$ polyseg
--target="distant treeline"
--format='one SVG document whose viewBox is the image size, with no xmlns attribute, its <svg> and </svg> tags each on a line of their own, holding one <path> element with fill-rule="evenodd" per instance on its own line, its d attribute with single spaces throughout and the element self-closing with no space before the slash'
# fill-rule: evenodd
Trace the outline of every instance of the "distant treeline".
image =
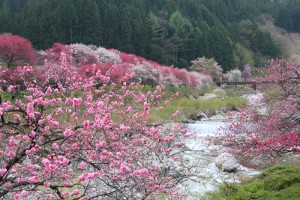
<svg viewBox="0 0 300 200">
<path fill-rule="evenodd" d="M 298 1 L 269 0 L 146 0 L 0 0 L 0 33 L 10 33 L 17 34 L 30 40 L 36 49 L 47 49 L 56 41 L 64 44 L 79 43 L 92 44 L 109 48 L 113 48 L 142 56 L 154 60 L 163 64 L 181 67 L 186 67 L 190 65 L 190 61 L 203 56 L 216 59 L 226 71 L 236 67 L 241 67 L 245 64 L 257 65 L 262 63 L 264 59 L 280 56 L 280 50 L 273 42 L 269 34 L 261 32 L 253 20 L 262 13 L 269 13 L 275 18 L 281 16 L 275 23 L 290 30 L 299 31 L 299 9 L 290 5 Z"/>
</svg>

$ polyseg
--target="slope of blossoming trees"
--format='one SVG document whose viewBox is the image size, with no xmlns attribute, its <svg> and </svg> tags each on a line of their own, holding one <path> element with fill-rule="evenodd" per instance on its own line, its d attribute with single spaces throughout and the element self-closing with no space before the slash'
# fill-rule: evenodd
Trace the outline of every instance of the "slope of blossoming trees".
<svg viewBox="0 0 300 200">
<path fill-rule="evenodd" d="M 300 67 L 299 62 L 293 62 L 281 60 L 270 60 L 267 71 L 263 77 L 257 80 L 258 84 L 266 91 L 275 87 L 280 89 L 278 94 L 270 100 L 268 100 L 266 113 L 262 113 L 260 109 L 252 109 L 256 107 L 251 106 L 241 113 L 233 114 L 230 118 L 235 121 L 228 128 L 230 133 L 225 134 L 221 139 L 226 141 L 226 143 L 231 144 L 231 150 L 238 156 L 248 161 L 254 158 L 261 158 L 257 160 L 255 164 L 264 164 L 257 161 L 263 159 L 277 158 L 286 153 L 300 153 Z M 263 100 L 265 104 L 266 99 Z"/>
<path fill-rule="evenodd" d="M 184 138 L 188 136 L 185 129 L 178 125 L 167 128 L 150 126 L 147 121 L 152 106 L 158 106 L 165 102 L 162 98 L 164 86 L 157 86 L 153 92 L 142 93 L 137 83 L 124 81 L 134 78 L 132 73 L 122 74 L 123 84 L 118 88 L 110 76 L 103 76 L 104 64 L 95 64 L 88 72 L 84 71 L 86 76 L 71 63 L 70 52 L 61 52 L 61 57 L 57 58 L 54 52 L 52 57 L 44 65 L 36 67 L 26 66 L 16 68 L 13 75 L 19 80 L 14 83 L 11 73 L 11 69 L 4 68 L 0 70 L 0 178 L 0 199 L 85 199 L 155 199 L 159 196 L 164 195 L 174 199 L 181 199 L 175 186 L 187 177 L 188 169 L 180 159 Z M 120 65 L 120 59 L 139 59 L 138 57 L 97 49 L 111 62 L 115 62 L 114 66 Z M 89 56 L 84 55 L 85 51 L 77 57 L 77 61 L 89 63 Z M 58 44 L 57 48 L 66 48 Z M 171 117 L 176 117 L 177 112 Z"/>
<path fill-rule="evenodd" d="M 134 72 L 133 80 L 138 80 L 142 82 L 142 84 L 156 85 L 161 84 L 179 86 L 184 85 L 198 87 L 204 86 L 212 83 L 212 76 L 202 72 L 191 72 L 167 66 L 162 66 L 157 63 L 135 55 L 122 52 L 112 49 L 107 49 L 90 45 L 78 44 L 64 45 L 57 43 L 53 45 L 53 47 L 47 50 L 39 52 L 39 63 L 41 64 L 45 59 L 53 64 L 59 64 L 59 57 L 61 52 L 65 53 L 69 64 L 78 69 L 79 74 L 88 77 L 93 70 L 99 70 L 102 75 L 110 77 L 115 83 L 121 83 L 128 77 L 125 75 Z"/>
</svg>

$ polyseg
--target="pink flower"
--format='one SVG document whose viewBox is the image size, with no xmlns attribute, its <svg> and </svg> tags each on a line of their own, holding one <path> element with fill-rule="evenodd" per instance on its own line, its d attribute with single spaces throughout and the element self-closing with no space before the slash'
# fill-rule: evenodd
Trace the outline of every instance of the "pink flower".
<svg viewBox="0 0 300 200">
<path fill-rule="evenodd" d="M 48 87 L 45 93 L 46 95 L 50 95 L 52 92 L 52 91 L 51 87 Z"/>
<path fill-rule="evenodd" d="M 19 200 L 20 198 L 20 194 L 16 193 L 14 195 L 14 200 Z"/>
<path fill-rule="evenodd" d="M 50 183 L 48 182 L 44 182 L 43 186 L 44 185 L 47 189 L 48 188 L 50 187 Z"/>
<path fill-rule="evenodd" d="M 88 173 L 88 179 L 92 179 L 98 176 L 98 173 L 96 172 L 91 172 L 93 173 Z"/>
<path fill-rule="evenodd" d="M 147 176 L 149 172 L 148 173 L 148 169 L 144 168 L 145 169 L 135 170 L 133 173 L 133 174 L 141 176 Z"/>
<path fill-rule="evenodd" d="M 28 166 L 27 164 L 27 170 L 29 171 L 33 171 L 31 170 L 35 169 L 35 166 L 31 164 L 29 164 Z"/>
<path fill-rule="evenodd" d="M 10 189 L 12 185 L 10 184 L 12 183 L 8 182 L 5 184 L 5 188 L 8 189 Z"/>
<path fill-rule="evenodd" d="M 86 173 L 84 173 L 78 177 L 79 182 L 80 181 L 84 181 L 88 179 L 88 174 Z"/>
<path fill-rule="evenodd" d="M 34 184 L 32 183 L 37 183 L 39 179 L 37 176 L 33 176 L 27 179 L 29 183 Z"/>
<path fill-rule="evenodd" d="M 63 112 L 62 108 L 58 108 L 55 113 L 56 117 L 57 116 L 63 113 Z"/>
<path fill-rule="evenodd" d="M 50 120 L 49 123 L 50 124 L 54 126 L 55 128 L 59 128 L 59 122 L 58 122 L 54 120 Z"/>
<path fill-rule="evenodd" d="M 178 142 L 177 144 L 176 142 L 176 146 L 180 147 L 184 145 L 186 143 L 182 142 Z"/>
<path fill-rule="evenodd" d="M 27 114 L 28 114 L 32 113 L 34 110 L 33 103 L 28 103 L 27 108 L 27 112 L 26 110 Z"/>
<path fill-rule="evenodd" d="M 72 194 L 72 196 L 75 196 L 80 194 L 80 190 L 79 189 L 75 189 Z"/>
<path fill-rule="evenodd" d="M 82 101 L 82 99 L 80 98 L 73 98 L 73 103 L 74 107 L 79 107 Z"/>
<path fill-rule="evenodd" d="M 71 98 L 66 98 L 65 103 L 67 105 L 72 103 L 73 102 Z"/>
<path fill-rule="evenodd" d="M 63 156 L 62 161 L 64 165 L 68 165 L 70 162 L 70 160 L 65 157 L 64 158 Z"/>
<path fill-rule="evenodd" d="M 25 154 L 26 152 L 26 155 L 32 155 L 33 154 L 38 150 L 34 147 L 30 148 L 32 149 L 26 150 Z"/>
<path fill-rule="evenodd" d="M 73 184 L 72 183 L 64 182 L 62 184 L 63 187 L 71 187 Z"/>
<path fill-rule="evenodd" d="M 99 148 L 103 148 L 106 144 L 106 142 L 104 141 L 98 141 L 100 142 L 96 143 L 96 147 Z"/>
<path fill-rule="evenodd" d="M 67 137 L 71 136 L 75 133 L 71 130 L 69 129 L 66 129 L 63 133 L 64 136 Z"/>
<path fill-rule="evenodd" d="M 65 197 L 69 196 L 69 192 L 64 192 L 61 194 L 63 198 L 67 198 Z"/>
<path fill-rule="evenodd" d="M 80 162 L 79 167 L 79 169 L 83 170 L 87 167 L 86 166 L 85 162 L 81 161 L 83 162 Z"/>
<path fill-rule="evenodd" d="M 11 85 L 6 89 L 10 92 L 12 91 L 17 87 L 12 85 Z"/>
<path fill-rule="evenodd" d="M 85 120 L 83 123 L 84 129 L 88 131 L 90 130 L 90 121 L 89 120 Z"/>
<path fill-rule="evenodd" d="M 10 158 L 14 158 L 16 155 L 17 154 L 13 151 L 9 151 L 8 154 L 8 155 Z"/>
<path fill-rule="evenodd" d="M 13 138 L 15 137 L 10 137 L 9 140 L 9 146 L 14 147 L 18 144 L 17 143 L 15 139 Z"/>
<path fill-rule="evenodd" d="M 7 169 L 2 169 L 4 168 L 0 169 L 0 176 L 2 177 L 7 171 Z"/>
<path fill-rule="evenodd" d="M 118 172 L 119 174 L 123 174 L 131 171 L 130 168 L 126 165 L 127 164 L 123 162 L 122 164 L 121 162 L 120 168 Z"/>
<path fill-rule="evenodd" d="M 28 192 L 26 190 L 22 190 L 21 193 L 22 198 L 23 197 L 27 197 L 28 196 Z"/>
<path fill-rule="evenodd" d="M 178 116 L 179 112 L 178 108 L 176 111 L 172 116 L 174 118 L 176 118 Z"/>
<path fill-rule="evenodd" d="M 58 143 L 53 143 L 52 146 L 56 151 L 59 147 L 57 144 Z"/>
<path fill-rule="evenodd" d="M 20 184 L 24 183 L 24 178 L 18 178 L 17 181 L 18 184 Z"/>
</svg>

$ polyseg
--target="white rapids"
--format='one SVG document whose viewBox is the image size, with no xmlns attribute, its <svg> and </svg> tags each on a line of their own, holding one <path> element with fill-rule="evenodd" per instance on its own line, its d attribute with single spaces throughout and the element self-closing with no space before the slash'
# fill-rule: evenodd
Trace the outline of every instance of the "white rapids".
<svg viewBox="0 0 300 200">
<path fill-rule="evenodd" d="M 215 136 L 223 130 L 219 127 L 225 127 L 226 123 L 211 117 L 211 121 L 200 121 L 192 124 L 188 124 L 188 132 L 194 133 L 194 136 L 186 141 L 186 146 L 191 150 L 186 154 L 184 158 L 186 161 L 192 168 L 192 176 L 188 180 L 184 182 L 180 185 L 180 189 L 182 193 L 187 193 L 188 195 L 187 199 L 191 200 L 200 198 L 204 196 L 206 192 L 213 191 L 217 189 L 219 185 L 225 182 L 241 182 L 241 180 L 257 175 L 261 172 L 259 171 L 239 165 L 236 172 L 232 173 L 225 172 L 218 168 L 215 163 L 215 158 L 222 153 L 226 152 L 226 148 L 221 144 L 210 142 L 208 138 Z M 261 93 L 250 95 L 245 96 L 249 101 L 250 104 L 254 104 L 259 102 L 262 97 Z"/>
</svg>

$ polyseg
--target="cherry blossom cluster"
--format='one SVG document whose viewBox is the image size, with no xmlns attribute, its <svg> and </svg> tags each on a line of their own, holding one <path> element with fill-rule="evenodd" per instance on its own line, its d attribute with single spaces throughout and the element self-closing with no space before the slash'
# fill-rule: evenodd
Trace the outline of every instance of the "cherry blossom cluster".
<svg viewBox="0 0 300 200">
<path fill-rule="evenodd" d="M 6 64 L 7 67 L 11 67 L 16 64 L 22 64 L 26 63 L 27 64 L 31 64 L 34 62 L 35 58 L 34 50 L 30 41 L 24 38 L 17 35 L 5 34 L 1 34 L 0 37 L 0 61 Z"/>
<path fill-rule="evenodd" d="M 66 62 L 71 66 L 78 69 L 78 73 L 84 76 L 89 76 L 95 68 L 104 76 L 108 76 L 113 81 L 117 83 L 122 83 L 123 81 L 127 81 L 129 73 L 133 75 L 132 80 L 139 81 L 143 84 L 153 85 L 159 85 L 159 84 L 180 86 L 184 85 L 188 86 L 201 87 L 212 83 L 212 75 L 203 71 L 195 72 L 191 72 L 167 66 L 163 66 L 157 63 L 135 55 L 122 52 L 112 49 L 107 49 L 90 45 L 78 44 L 64 45 L 57 43 L 53 45 L 53 47 L 47 50 L 39 52 L 39 61 L 46 60 L 46 64 L 52 64 L 52 67 L 59 66 L 61 61 L 60 60 L 61 53 L 66 54 Z"/>
<path fill-rule="evenodd" d="M 188 171 L 181 159 L 185 136 L 187 138 L 186 129 L 179 124 L 175 124 L 167 128 L 160 126 L 153 126 L 147 122 L 152 106 L 159 107 L 166 101 L 176 98 L 177 93 L 170 99 L 163 98 L 164 94 L 164 86 L 159 84 L 153 92 L 142 93 L 138 83 L 125 81 L 132 79 L 133 75 L 128 73 L 123 78 L 122 85 L 118 86 L 112 81 L 114 75 L 106 76 L 101 72 L 106 70 L 99 64 L 92 65 L 89 72 L 84 76 L 68 62 L 68 53 L 60 52 L 60 65 L 56 67 L 51 63 L 36 67 L 29 66 L 19 67 L 10 72 L 6 69 L 0 69 L 0 183 L 0 198 L 13 199 L 107 199 L 157 199 L 160 195 L 175 199 L 183 198 L 176 186 L 188 176 Z M 13 82 L 13 77 L 7 73 L 14 73 L 19 82 Z M 116 72 L 123 67 L 120 63 Z M 179 115 L 177 110 L 173 117 Z"/>
<path fill-rule="evenodd" d="M 234 154 L 246 161 L 256 159 L 255 165 L 263 164 L 264 160 L 275 160 L 280 156 L 287 153 L 300 153 L 300 81 L 300 67 L 299 62 L 291 62 L 283 60 L 272 60 L 268 63 L 268 67 L 263 77 L 256 80 L 259 87 L 265 91 L 276 90 L 278 94 L 271 96 L 267 96 L 257 103 L 246 108 L 240 113 L 229 113 L 229 117 L 232 122 L 227 128 L 227 133 L 221 137 L 222 140 L 231 145 L 230 148 Z M 260 106 L 262 105 L 266 108 L 265 112 Z"/>
<path fill-rule="evenodd" d="M 212 76 L 213 80 L 216 82 L 220 82 L 221 80 L 222 73 L 223 69 L 222 68 L 213 58 L 209 59 L 205 57 L 200 57 L 195 60 L 192 61 L 192 64 L 191 69 L 198 72 L 207 73 Z"/>
<path fill-rule="evenodd" d="M 249 64 L 245 64 L 247 65 L 244 65 L 243 70 L 241 74 L 241 77 L 245 80 L 243 81 L 247 81 L 251 79 L 252 75 L 252 68 Z"/>
<path fill-rule="evenodd" d="M 242 81 L 242 73 L 241 71 L 237 69 L 232 69 L 234 70 L 229 71 L 224 74 L 223 75 L 223 81 L 228 82 L 237 82 Z"/>
</svg>

